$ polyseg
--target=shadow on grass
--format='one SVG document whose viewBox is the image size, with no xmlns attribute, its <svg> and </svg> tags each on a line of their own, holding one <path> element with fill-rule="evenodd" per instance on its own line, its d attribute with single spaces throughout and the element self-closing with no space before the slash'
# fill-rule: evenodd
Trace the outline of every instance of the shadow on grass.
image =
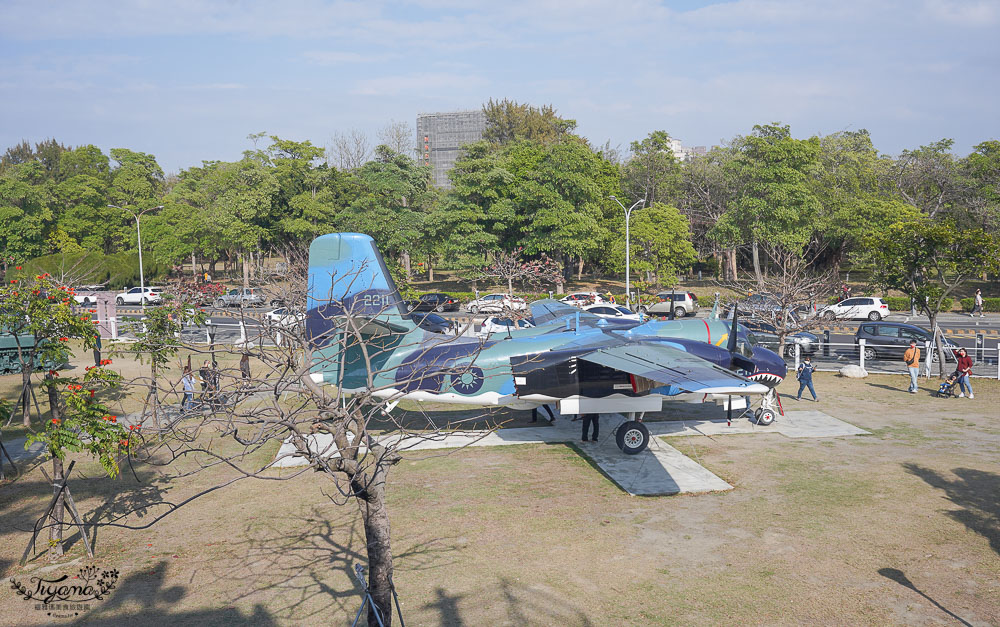
<svg viewBox="0 0 1000 627">
<path fill-rule="evenodd" d="M 148 570 L 134 573 L 122 579 L 106 601 L 91 601 L 97 607 L 81 619 L 86 625 L 109 626 L 128 625 L 132 626 L 176 624 L 191 625 L 250 625 L 266 627 L 278 624 L 272 615 L 260 605 L 255 605 L 252 613 L 248 615 L 233 607 L 184 610 L 174 610 L 173 606 L 185 598 L 189 592 L 186 586 L 166 586 L 166 572 L 169 566 L 167 561 L 160 561 Z M 38 609 L 39 619 L 44 617 L 44 611 Z M 38 624 L 49 624 L 48 620 Z"/>
<path fill-rule="evenodd" d="M 960 468 L 951 470 L 958 478 L 953 480 L 934 470 L 910 463 L 903 465 L 907 471 L 923 480 L 929 485 L 944 491 L 949 500 L 962 509 L 949 511 L 947 515 L 988 540 L 992 549 L 1000 555 L 1000 478 L 999 474 L 974 469 Z"/>
<path fill-rule="evenodd" d="M 230 580 L 235 575 L 239 577 L 241 590 L 229 599 L 230 604 L 248 598 L 268 598 L 269 608 L 280 621 L 328 623 L 336 617 L 354 617 L 363 600 L 362 591 L 354 575 L 354 565 L 359 562 L 367 568 L 368 560 L 364 532 L 355 504 L 337 505 L 332 503 L 324 507 L 315 505 L 305 511 L 251 517 L 241 533 L 233 533 L 225 543 L 225 559 L 213 560 L 208 569 L 217 581 Z M 393 552 L 395 569 L 409 572 L 435 568 L 446 568 L 454 562 L 447 555 L 460 548 L 445 536 L 428 541 L 407 545 L 397 540 Z M 405 606 L 406 590 L 396 589 Z M 215 582 L 207 582 L 204 587 L 212 590 Z"/>
<path fill-rule="evenodd" d="M 527 586 L 502 577 L 499 582 L 501 592 L 506 603 L 508 620 L 514 625 L 574 625 L 589 626 L 593 624 L 585 614 L 561 596 L 545 590 L 541 590 L 536 586 Z"/>
<path fill-rule="evenodd" d="M 946 608 L 915 586 L 902 571 L 894 568 L 881 568 L 877 571 L 882 576 L 894 581 L 902 586 L 912 590 L 926 599 L 939 609 L 967 627 L 972 627 L 972 625 Z"/>
</svg>

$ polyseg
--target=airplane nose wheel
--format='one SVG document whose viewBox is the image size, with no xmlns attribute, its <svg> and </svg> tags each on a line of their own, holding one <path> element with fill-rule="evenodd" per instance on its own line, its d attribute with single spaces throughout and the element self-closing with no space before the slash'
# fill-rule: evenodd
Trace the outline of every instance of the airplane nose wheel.
<svg viewBox="0 0 1000 627">
<path fill-rule="evenodd" d="M 624 422 L 618 429 L 616 433 L 616 442 L 619 448 L 626 454 L 633 455 L 639 453 L 647 448 L 649 441 L 649 431 L 643 423 L 638 421 L 633 420 Z"/>
<path fill-rule="evenodd" d="M 755 423 L 761 426 L 767 426 L 773 423 L 775 417 L 775 413 L 773 409 L 768 409 L 758 408 L 755 412 L 754 416 L 755 420 Z"/>
</svg>

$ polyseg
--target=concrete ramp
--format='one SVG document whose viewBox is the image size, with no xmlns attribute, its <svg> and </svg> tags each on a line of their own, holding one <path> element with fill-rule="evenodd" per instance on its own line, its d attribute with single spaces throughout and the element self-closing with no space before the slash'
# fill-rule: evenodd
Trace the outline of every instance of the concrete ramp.
<svg viewBox="0 0 1000 627">
<path fill-rule="evenodd" d="M 614 431 L 626 419 L 620 414 L 601 414 L 601 438 L 599 442 L 581 442 L 581 423 L 571 421 L 569 417 L 559 417 L 549 426 L 502 429 L 494 431 L 458 431 L 445 433 L 392 436 L 386 443 L 393 443 L 399 451 L 414 451 L 482 446 L 498 446 L 563 442 L 572 443 L 598 466 L 605 475 L 630 494 L 646 496 L 719 491 L 732 489 L 731 485 L 664 442 L 661 437 L 696 436 L 715 436 L 752 433 L 777 434 L 792 438 L 817 437 L 835 437 L 861 435 L 869 433 L 820 411 L 788 411 L 769 427 L 760 427 L 743 418 L 735 420 L 729 425 L 725 419 L 712 419 L 647 422 L 651 437 L 649 448 L 638 455 L 626 455 L 617 448 Z M 277 468 L 303 466 L 306 460 L 295 456 L 295 447 L 287 440 L 281 447 L 272 466 Z M 331 435 L 320 434 L 307 437 L 309 448 L 324 455 L 336 455 Z"/>
</svg>

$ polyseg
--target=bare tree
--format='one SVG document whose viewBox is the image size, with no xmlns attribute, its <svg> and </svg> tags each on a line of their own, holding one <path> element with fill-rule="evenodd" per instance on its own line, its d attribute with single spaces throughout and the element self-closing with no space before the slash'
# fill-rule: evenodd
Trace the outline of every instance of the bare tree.
<svg viewBox="0 0 1000 627">
<path fill-rule="evenodd" d="M 391 121 L 378 131 L 378 140 L 380 144 L 388 146 L 394 152 L 412 157 L 417 151 L 415 137 L 415 132 L 408 122 L 403 121 L 389 120 Z"/>
<path fill-rule="evenodd" d="M 372 147 L 366 134 L 358 129 L 352 129 L 346 132 L 337 132 L 333 135 L 328 162 L 332 161 L 333 165 L 342 170 L 351 171 L 359 168 L 370 160 L 373 153 Z"/>
<path fill-rule="evenodd" d="M 760 281 L 755 277 L 749 279 L 725 281 L 719 284 L 741 294 L 766 293 L 766 304 L 756 309 L 743 309 L 742 313 L 769 318 L 774 325 L 778 336 L 778 350 L 784 351 L 785 339 L 788 335 L 813 328 L 825 323 L 816 313 L 825 297 L 835 289 L 837 274 L 831 267 L 821 272 L 817 270 L 797 253 L 778 246 L 761 245 L 760 250 L 768 261 L 767 268 Z"/>
<path fill-rule="evenodd" d="M 501 280 L 507 283 L 508 294 L 513 295 L 513 282 L 517 281 L 534 286 L 547 282 L 558 284 L 562 279 L 562 273 L 558 263 L 544 254 L 537 260 L 524 260 L 521 256 L 524 247 L 508 252 L 501 252 L 494 255 L 490 264 L 476 271 L 473 276 L 473 280 Z"/>
</svg>

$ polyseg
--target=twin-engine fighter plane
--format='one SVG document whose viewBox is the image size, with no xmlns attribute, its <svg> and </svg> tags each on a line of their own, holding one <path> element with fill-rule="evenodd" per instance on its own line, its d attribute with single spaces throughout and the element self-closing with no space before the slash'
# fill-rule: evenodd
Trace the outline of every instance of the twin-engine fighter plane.
<svg viewBox="0 0 1000 627">
<path fill-rule="evenodd" d="M 764 395 L 757 422 L 768 425 L 774 418 L 775 388 L 786 375 L 786 365 L 776 353 L 751 344 L 749 334 L 730 331 L 739 324 L 714 318 L 616 324 L 550 299 L 532 303 L 531 312 L 536 326 L 482 338 L 442 335 L 425 331 L 406 318 L 406 307 L 373 240 L 364 234 L 336 233 L 317 237 L 310 246 L 306 332 L 312 351 L 311 377 L 317 382 L 338 386 L 343 394 L 369 394 L 395 402 L 402 399 L 532 409 L 555 403 L 562 414 L 621 412 L 631 416 L 616 432 L 617 443 L 625 453 L 634 454 L 646 449 L 650 435 L 641 421 L 642 413 L 661 410 L 663 398 L 688 393 L 728 399 L 752 395 Z"/>
</svg>

